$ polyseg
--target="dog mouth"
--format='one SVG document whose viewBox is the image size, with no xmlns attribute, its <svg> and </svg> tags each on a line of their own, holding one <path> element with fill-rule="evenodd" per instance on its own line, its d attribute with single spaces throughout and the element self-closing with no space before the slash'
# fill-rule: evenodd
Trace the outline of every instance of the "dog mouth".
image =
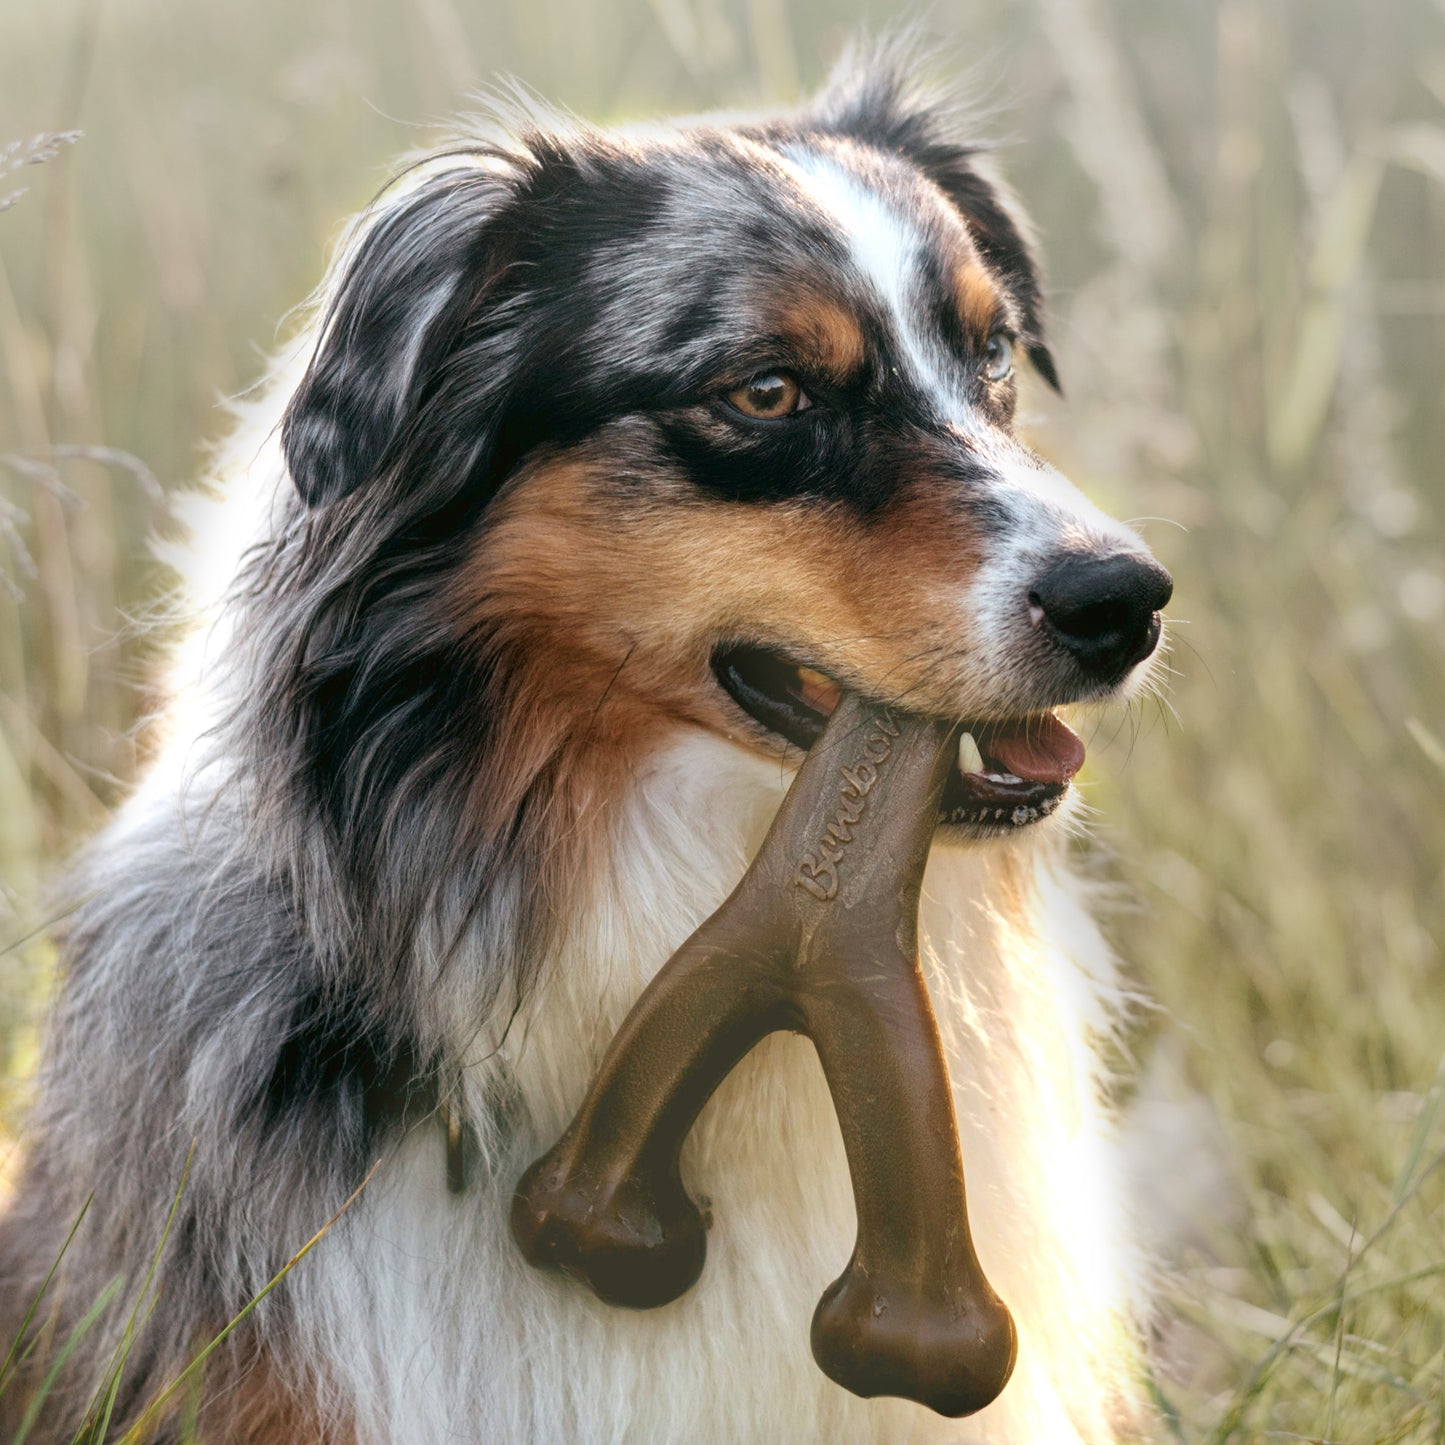
<svg viewBox="0 0 1445 1445">
<path fill-rule="evenodd" d="M 998 720 L 958 720 L 958 759 L 946 782 L 940 808 L 940 822 L 979 837 L 1011 832 L 1036 822 L 1058 809 L 1086 755 L 1082 741 L 1051 709 Z M 804 751 L 812 747 L 841 697 L 842 687 L 824 672 L 770 650 L 747 644 L 725 644 L 714 651 L 710 664 L 720 686 L 747 715 L 765 729 Z"/>
</svg>

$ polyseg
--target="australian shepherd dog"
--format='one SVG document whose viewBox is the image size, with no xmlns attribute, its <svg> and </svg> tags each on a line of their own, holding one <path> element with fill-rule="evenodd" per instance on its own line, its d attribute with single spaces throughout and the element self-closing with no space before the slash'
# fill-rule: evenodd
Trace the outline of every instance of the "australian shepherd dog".
<svg viewBox="0 0 1445 1445">
<path fill-rule="evenodd" d="M 90 1200 L 28 1329 L 28 1357 L 0 1401 L 46 1445 L 106 1416 L 114 1439 L 366 1181 L 322 1239 L 146 1424 L 145 1439 L 233 1445 L 447 1445 L 451 1442 L 1117 1442 L 1139 1428 L 1141 1295 L 1100 1054 L 1118 1012 L 1119 981 L 1064 856 L 1079 741 L 1053 709 L 1123 697 L 1146 681 L 1171 583 L 1133 533 L 1095 508 L 1015 435 L 1018 369 L 1056 385 L 1029 227 L 947 106 L 889 56 L 854 63 L 812 104 L 785 117 L 606 132 L 521 104 L 411 167 L 349 234 L 297 358 L 240 411 L 192 551 L 189 641 L 180 649 L 149 775 L 80 865 L 37 1097 L 0 1245 L 1 1356 Z M 650 977 L 740 878 L 842 688 L 963 726 L 921 905 L 922 959 L 951 1071 L 979 1258 L 1018 1322 L 1018 1368 L 996 1403 L 962 1421 L 840 1389 L 809 1358 L 808 1324 L 816 1297 L 848 1258 L 856 1220 L 838 1125 L 810 1044 L 778 1033 L 754 1050 L 707 1105 L 683 1154 L 684 1177 L 712 1220 L 706 1271 L 685 1296 L 657 1310 L 622 1311 L 524 1263 L 507 1227 L 518 1175 L 566 1126 L 614 1032 Z"/>
</svg>

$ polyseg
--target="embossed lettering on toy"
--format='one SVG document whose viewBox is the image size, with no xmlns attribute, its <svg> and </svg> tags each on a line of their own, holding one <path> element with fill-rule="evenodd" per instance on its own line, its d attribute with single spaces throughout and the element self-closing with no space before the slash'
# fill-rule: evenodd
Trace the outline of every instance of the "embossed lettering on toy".
<svg viewBox="0 0 1445 1445">
<path fill-rule="evenodd" d="M 805 854 L 799 864 L 795 882 L 820 901 L 829 902 L 836 896 L 838 888 L 838 865 L 842 862 L 847 845 L 853 841 L 852 828 L 863 818 L 868 798 L 893 750 L 893 740 L 899 736 L 899 729 L 886 710 L 876 718 L 876 731 L 864 737 L 861 760 L 840 769 L 843 786 L 837 811 L 829 823 L 815 852 Z"/>
</svg>

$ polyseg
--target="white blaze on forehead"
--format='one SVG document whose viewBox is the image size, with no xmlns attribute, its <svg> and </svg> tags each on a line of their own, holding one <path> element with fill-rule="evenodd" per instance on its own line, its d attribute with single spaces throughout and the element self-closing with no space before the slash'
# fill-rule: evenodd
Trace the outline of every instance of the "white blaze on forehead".
<svg viewBox="0 0 1445 1445">
<path fill-rule="evenodd" d="M 960 393 L 957 378 L 951 381 L 941 363 L 941 342 L 927 334 L 922 321 L 920 255 L 926 243 L 914 226 L 861 178 L 835 162 L 799 147 L 786 152 L 790 170 L 803 193 L 834 220 L 847 239 L 850 257 L 882 305 L 911 374 L 909 379 L 929 393 L 943 416 L 960 421 L 970 411 Z"/>
</svg>

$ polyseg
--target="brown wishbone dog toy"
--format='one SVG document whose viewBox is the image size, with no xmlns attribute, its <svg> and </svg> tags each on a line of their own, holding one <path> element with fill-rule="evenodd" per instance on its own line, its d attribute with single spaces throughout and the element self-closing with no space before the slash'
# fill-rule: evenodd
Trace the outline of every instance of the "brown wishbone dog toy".
<svg viewBox="0 0 1445 1445">
<path fill-rule="evenodd" d="M 802 767 L 759 853 L 733 893 L 658 972 L 623 1022 L 576 1117 L 556 1145 L 524 1174 L 514 1196 L 510 1223 L 526 1259 L 581 1279 L 605 1302 L 634 1307 L 660 1306 L 696 1282 L 705 1261 L 705 1225 L 680 1176 L 680 1150 L 690 1127 L 720 1082 L 762 1037 L 779 1029 L 806 1033 L 817 1050 L 840 1123 L 854 1189 L 858 1231 L 853 1256 L 818 1304 L 810 1333 L 815 1358 L 828 1377 L 861 1396 L 906 1396 L 950 1417 L 976 1412 L 998 1396 L 1015 1364 L 1016 1334 L 1010 1314 L 983 1275 L 969 1232 L 961 1155 L 947 1072 L 917 953 L 917 905 L 944 782 L 956 758 L 954 728 L 845 694 Z"/>
</svg>

